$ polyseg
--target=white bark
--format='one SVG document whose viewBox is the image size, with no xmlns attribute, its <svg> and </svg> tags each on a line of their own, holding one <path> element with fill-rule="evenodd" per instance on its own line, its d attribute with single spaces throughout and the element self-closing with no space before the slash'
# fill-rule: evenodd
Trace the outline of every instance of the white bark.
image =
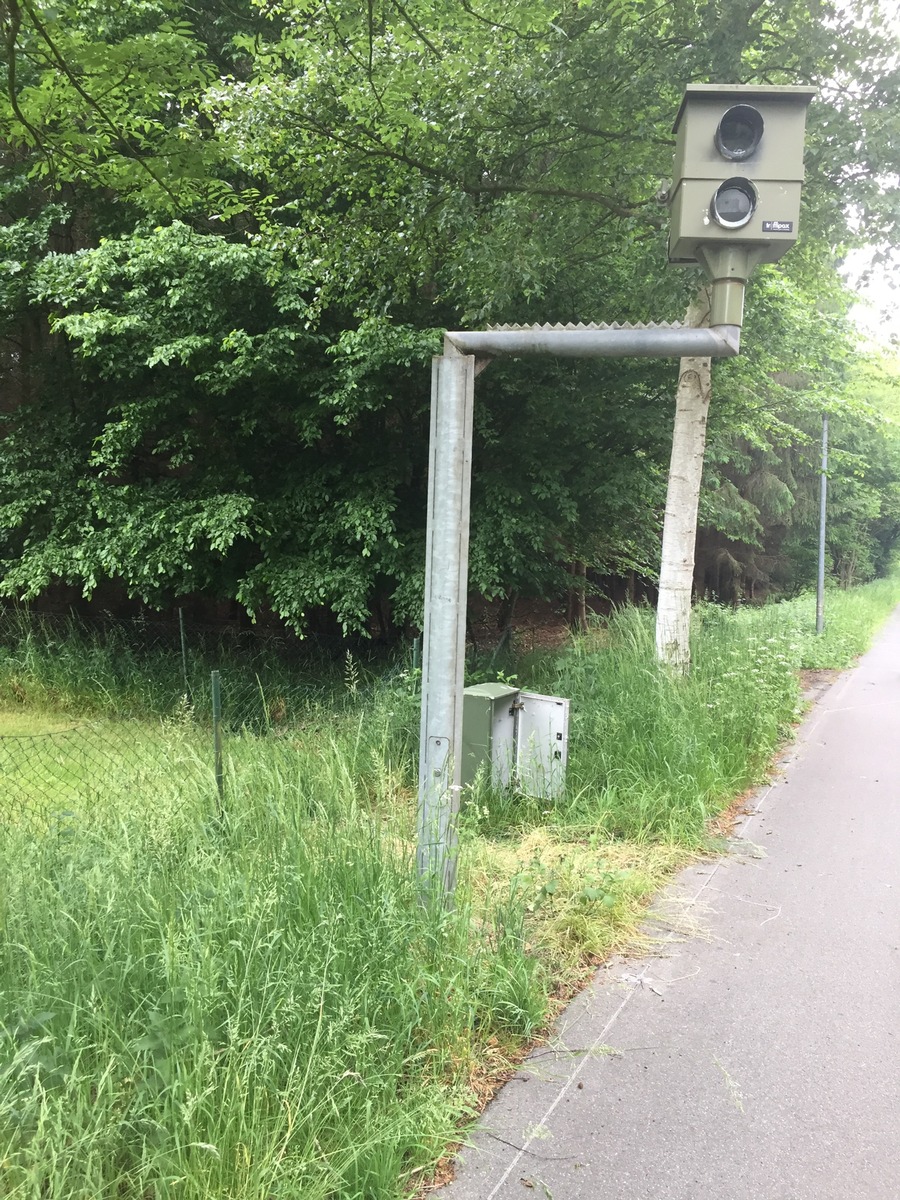
<svg viewBox="0 0 900 1200">
<path fill-rule="evenodd" d="M 686 673 L 690 665 L 690 618 L 699 495 L 704 459 L 708 411 L 711 394 L 711 359 L 681 358 L 664 524 L 656 628 L 657 659 L 675 670 Z M 708 294 L 704 290 L 688 310 L 684 323 L 697 326 L 707 324 L 709 309 Z"/>
</svg>

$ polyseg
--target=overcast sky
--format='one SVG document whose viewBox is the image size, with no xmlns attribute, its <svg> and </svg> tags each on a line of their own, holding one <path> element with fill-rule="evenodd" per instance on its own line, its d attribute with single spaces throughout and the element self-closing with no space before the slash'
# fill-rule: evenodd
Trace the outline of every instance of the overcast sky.
<svg viewBox="0 0 900 1200">
<path fill-rule="evenodd" d="M 900 252 L 895 253 L 895 262 L 884 266 L 871 267 L 872 253 L 864 250 L 855 250 L 849 254 L 843 272 L 848 283 L 860 296 L 861 303 L 852 310 L 853 319 L 860 329 L 880 343 L 900 344 Z M 869 278 L 862 278 L 867 273 Z"/>
<path fill-rule="evenodd" d="M 900 345 L 900 247 L 893 247 L 893 262 L 882 266 L 872 267 L 872 253 L 865 250 L 854 250 L 848 256 L 843 272 L 848 283 L 861 296 L 861 302 L 852 313 L 859 328 L 879 342 Z M 888 27 L 895 34 L 900 58 L 900 0 L 883 0 L 882 6 Z M 839 6 L 847 12 L 855 12 L 858 20 L 865 14 L 865 6 L 845 0 L 838 0 Z M 896 186 L 896 176 L 884 182 L 886 186 Z M 900 146 L 897 151 L 900 158 Z"/>
</svg>

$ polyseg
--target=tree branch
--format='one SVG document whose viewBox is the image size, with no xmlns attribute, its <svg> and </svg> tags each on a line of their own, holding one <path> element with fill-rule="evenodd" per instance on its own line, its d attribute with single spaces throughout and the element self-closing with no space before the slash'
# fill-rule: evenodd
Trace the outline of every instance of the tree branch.
<svg viewBox="0 0 900 1200">
<path fill-rule="evenodd" d="M 431 42 L 424 32 L 408 13 L 399 0 L 394 0 L 395 6 L 397 10 L 410 27 L 427 47 L 434 54 L 436 58 L 441 59 L 442 55 L 435 45 Z"/>
<path fill-rule="evenodd" d="M 7 51 L 8 68 L 7 75 L 7 87 L 8 95 L 13 112 L 25 130 L 31 135 L 35 147 L 47 163 L 49 174 L 53 177 L 53 163 L 37 130 L 24 115 L 19 104 L 16 88 L 17 84 L 16 66 L 17 62 L 17 44 L 19 31 L 21 27 L 21 11 L 16 0 L 9 0 L 4 6 L 8 13 L 8 25 L 5 40 Z"/>
<path fill-rule="evenodd" d="M 137 149 L 130 147 L 122 131 L 109 116 L 102 105 L 91 96 L 78 80 L 30 3 L 26 1 L 23 6 L 38 34 L 45 43 L 58 67 L 74 89 L 101 118 L 114 137 L 123 141 L 130 152 L 130 156 L 154 181 L 173 202 L 176 208 L 181 209 L 181 201 L 160 176 L 147 162 Z"/>
<path fill-rule="evenodd" d="M 524 183 L 520 184 L 500 183 L 488 185 L 468 185 L 461 181 L 460 187 L 469 194 L 520 194 L 585 201 L 601 205 L 614 215 L 624 218 L 632 217 L 638 215 L 641 209 L 650 204 L 651 200 L 641 201 L 634 205 L 625 205 L 604 193 L 577 189 L 544 187 L 536 184 Z"/>
<path fill-rule="evenodd" d="M 576 189 L 544 187 L 536 183 L 473 183 L 406 153 L 387 147 L 375 132 L 363 126 L 358 127 L 360 134 L 371 142 L 373 146 L 365 146 L 307 117 L 304 123 L 320 135 L 362 155 L 375 158 L 385 158 L 411 168 L 426 176 L 454 186 L 469 195 L 490 195 L 519 194 L 586 201 L 602 205 L 614 215 L 625 218 L 636 216 L 651 203 L 651 199 L 640 201 L 633 205 L 627 205 L 602 192 Z M 661 224 L 661 220 L 655 221 L 651 219 L 649 224 Z"/>
<path fill-rule="evenodd" d="M 475 10 L 467 0 L 460 0 L 460 7 L 471 16 L 492 29 L 500 29 L 513 34 L 517 37 L 527 40 L 532 40 L 540 35 L 533 33 L 526 33 L 514 27 L 503 22 L 496 21 Z"/>
</svg>

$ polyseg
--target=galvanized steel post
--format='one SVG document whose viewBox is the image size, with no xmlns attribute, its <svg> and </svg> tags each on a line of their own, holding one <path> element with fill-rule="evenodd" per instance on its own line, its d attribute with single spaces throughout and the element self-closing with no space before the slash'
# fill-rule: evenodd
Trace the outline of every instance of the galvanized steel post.
<svg viewBox="0 0 900 1200">
<path fill-rule="evenodd" d="M 475 368 L 475 356 L 451 353 L 433 358 L 423 648 L 417 868 L 426 889 L 449 898 L 455 889 L 457 836 L 456 825 L 460 792 L 459 748 L 461 743 L 465 648 L 472 434 Z"/>
<path fill-rule="evenodd" d="M 223 813 L 224 799 L 224 778 L 221 727 L 222 713 L 220 673 L 214 669 L 211 673 L 211 689 L 213 732 L 214 774 L 217 794 L 216 804 L 217 816 L 221 817 Z"/>
<path fill-rule="evenodd" d="M 740 327 L 736 325 L 693 327 L 677 325 L 581 325 L 583 326 L 502 327 L 485 331 L 455 331 L 446 333 L 445 344 L 464 354 L 507 357 L 548 354 L 563 357 L 684 357 L 688 356 L 720 358 L 733 357 L 740 352 Z"/>
<path fill-rule="evenodd" d="M 190 687 L 188 674 L 185 630 L 183 612 L 183 607 L 178 608 L 180 640 L 182 663 L 186 702 L 190 703 L 191 699 Z"/>
</svg>

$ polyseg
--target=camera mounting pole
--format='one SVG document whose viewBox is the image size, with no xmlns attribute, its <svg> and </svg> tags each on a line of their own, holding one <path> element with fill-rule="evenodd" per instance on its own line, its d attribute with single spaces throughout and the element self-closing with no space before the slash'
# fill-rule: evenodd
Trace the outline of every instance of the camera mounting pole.
<svg viewBox="0 0 900 1200">
<path fill-rule="evenodd" d="M 798 234 L 806 110 L 816 90 L 808 87 L 689 85 L 675 122 L 676 145 L 670 203 L 669 263 L 702 268 L 713 285 L 708 328 L 661 324 L 504 326 L 484 331 L 455 331 L 445 335 L 444 353 L 433 360 L 423 643 L 417 865 L 425 890 L 447 901 L 454 891 L 456 876 L 456 821 L 460 803 L 460 757 L 464 676 L 474 378 L 493 358 L 541 354 L 565 357 L 673 357 L 728 358 L 739 353 L 745 283 L 755 265 L 776 261 L 795 243 Z"/>
<path fill-rule="evenodd" d="M 465 657 L 470 489 L 475 376 L 494 358 L 544 354 L 566 357 L 681 357 L 693 355 L 723 358 L 739 354 L 741 329 L 736 325 L 701 328 L 677 325 L 505 326 L 484 331 L 452 331 L 445 336 L 444 354 L 433 358 L 429 462 L 417 838 L 417 867 L 420 878 L 446 898 L 453 894 L 456 878 L 456 825 L 460 802 L 460 757 Z"/>
</svg>

